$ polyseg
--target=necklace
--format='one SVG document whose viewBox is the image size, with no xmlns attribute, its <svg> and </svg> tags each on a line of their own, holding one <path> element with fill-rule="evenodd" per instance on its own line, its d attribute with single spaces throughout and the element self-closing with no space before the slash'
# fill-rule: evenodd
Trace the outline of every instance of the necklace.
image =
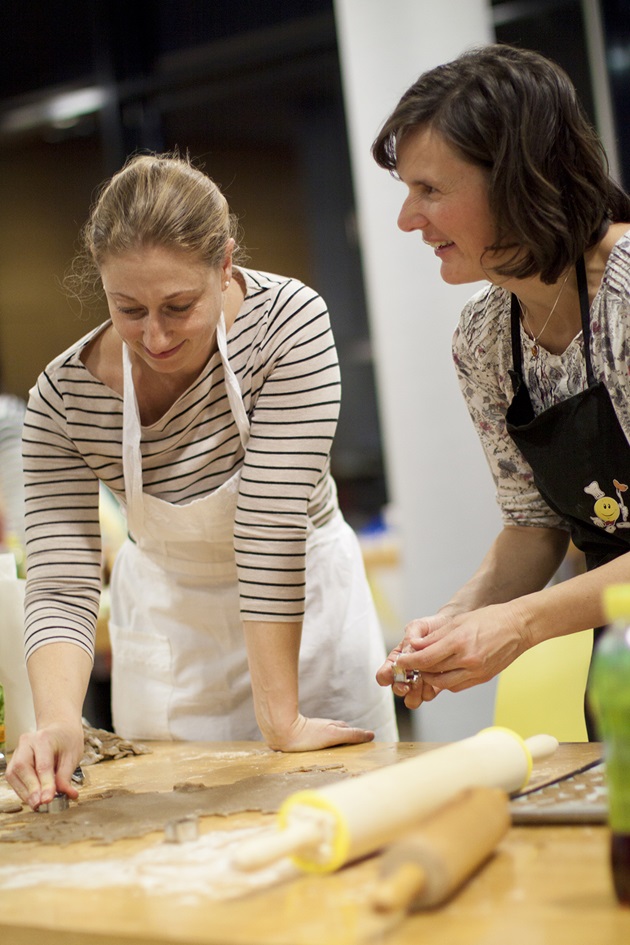
<svg viewBox="0 0 630 945">
<path fill-rule="evenodd" d="M 532 339 L 531 351 L 534 358 L 537 358 L 539 353 L 539 340 L 547 327 L 554 313 L 559 301 L 571 270 L 568 270 L 555 301 L 543 326 L 538 335 L 534 335 L 527 318 L 527 310 L 523 305 L 520 299 L 518 299 L 523 317 L 524 326 Z"/>
</svg>

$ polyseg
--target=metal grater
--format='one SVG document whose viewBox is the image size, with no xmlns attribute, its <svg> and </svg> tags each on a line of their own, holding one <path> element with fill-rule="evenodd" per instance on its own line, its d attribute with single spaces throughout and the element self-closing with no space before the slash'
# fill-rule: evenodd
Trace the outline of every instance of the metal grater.
<svg viewBox="0 0 630 945">
<path fill-rule="evenodd" d="M 512 798 L 510 806 L 513 824 L 542 823 L 546 824 L 579 823 L 605 823 L 607 819 L 607 794 L 604 761 L 598 760 L 564 777 L 524 792 Z"/>
</svg>

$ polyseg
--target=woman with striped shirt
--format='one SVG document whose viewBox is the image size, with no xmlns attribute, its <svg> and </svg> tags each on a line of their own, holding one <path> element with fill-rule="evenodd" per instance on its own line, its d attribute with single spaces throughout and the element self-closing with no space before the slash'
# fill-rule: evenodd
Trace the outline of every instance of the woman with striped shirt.
<svg viewBox="0 0 630 945">
<path fill-rule="evenodd" d="M 397 737 L 392 700 L 373 680 L 384 648 L 355 538 L 339 512 L 329 457 L 339 409 L 339 370 L 324 300 L 297 280 L 237 267 L 233 220 L 221 192 L 206 175 L 178 156 L 136 156 L 104 187 L 84 231 L 84 250 L 74 268 L 75 286 L 102 285 L 111 318 L 49 364 L 31 393 L 24 430 L 28 570 L 25 641 L 39 731 L 22 737 L 7 774 L 17 793 L 34 808 L 60 791 L 76 797 L 70 778 L 83 749 L 81 711 L 90 673 L 100 588 L 99 482 L 106 484 L 126 510 L 130 536 L 116 559 L 111 587 L 112 701 L 114 728 L 128 738 L 223 740 L 262 738 L 276 750 L 297 751 Z"/>
</svg>

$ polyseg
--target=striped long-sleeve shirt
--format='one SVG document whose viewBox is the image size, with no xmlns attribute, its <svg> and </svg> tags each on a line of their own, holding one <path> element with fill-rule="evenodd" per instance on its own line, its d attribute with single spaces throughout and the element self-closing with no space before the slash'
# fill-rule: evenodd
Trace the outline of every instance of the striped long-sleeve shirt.
<svg viewBox="0 0 630 945">
<path fill-rule="evenodd" d="M 178 505 L 212 493 L 239 469 L 241 473 L 234 539 L 243 620 L 282 621 L 301 620 L 304 609 L 305 547 L 308 519 L 316 529 L 330 520 L 337 508 L 336 490 L 330 475 L 330 450 L 339 412 L 340 388 L 338 361 L 326 306 L 320 296 L 297 280 L 241 268 L 247 287 L 246 297 L 228 336 L 228 358 L 237 378 L 251 426 L 249 443 L 244 451 L 225 391 L 223 367 L 217 351 L 198 378 L 157 423 L 142 428 L 143 483 L 146 492 Z M 46 642 L 73 641 L 92 654 L 100 591 L 101 547 L 98 508 L 99 480 L 125 504 L 122 462 L 122 398 L 88 372 L 81 358 L 82 351 L 103 325 L 56 358 L 40 376 L 30 395 L 23 436 L 27 533 L 26 656 Z"/>
</svg>

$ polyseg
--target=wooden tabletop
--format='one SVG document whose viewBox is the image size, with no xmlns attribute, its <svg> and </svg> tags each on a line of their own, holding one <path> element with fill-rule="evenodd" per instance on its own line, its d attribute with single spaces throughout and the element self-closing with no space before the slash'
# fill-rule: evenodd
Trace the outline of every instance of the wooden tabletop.
<svg viewBox="0 0 630 945">
<path fill-rule="evenodd" d="M 608 863 L 608 832 L 606 826 L 590 825 L 512 827 L 487 865 L 446 905 L 432 911 L 387 919 L 367 907 L 378 874 L 379 856 L 374 856 L 330 874 L 278 876 L 273 883 L 227 898 L 221 875 L 211 872 L 222 842 L 232 844 L 264 825 L 275 825 L 275 815 L 251 812 L 201 818 L 199 840 L 186 844 L 165 844 L 163 829 L 142 836 L 119 839 L 109 845 L 83 840 L 69 844 L 7 841 L 7 835 L 47 815 L 27 812 L 0 815 L 0 942 L 10 945 L 156 945 L 167 943 L 194 945 L 350 945 L 373 942 L 407 945 L 619 945 L 630 942 L 630 909 L 619 908 L 614 897 Z M 274 753 L 259 743 L 153 743 L 152 753 L 89 766 L 78 807 L 110 789 L 172 793 L 173 785 L 191 781 L 209 786 L 232 784 L 253 776 L 281 774 L 315 766 L 358 773 L 402 760 L 436 746 L 405 743 L 396 745 L 370 744 L 296 755 Z M 566 745 L 536 769 L 531 783 L 543 782 L 597 758 L 600 745 Z M 0 781 L 0 794 L 6 799 L 8 787 Z"/>
</svg>

